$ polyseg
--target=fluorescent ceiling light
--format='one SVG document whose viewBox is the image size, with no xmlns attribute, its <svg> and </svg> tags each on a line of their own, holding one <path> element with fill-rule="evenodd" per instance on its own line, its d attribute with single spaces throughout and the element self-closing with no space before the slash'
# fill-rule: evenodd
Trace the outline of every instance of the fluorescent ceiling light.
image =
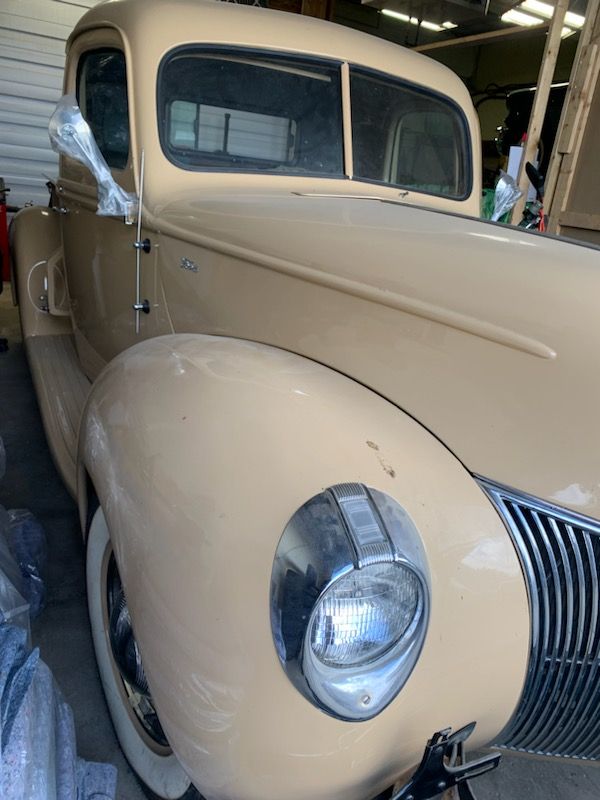
<svg viewBox="0 0 600 800">
<path fill-rule="evenodd" d="M 551 19 L 554 13 L 554 7 L 551 5 L 540 0 L 524 0 L 518 7 L 519 11 L 525 11 L 547 19 Z M 585 21 L 585 17 L 567 10 L 564 21 L 571 28 L 581 28 Z"/>
<path fill-rule="evenodd" d="M 501 16 L 501 20 L 508 23 L 514 23 L 514 24 L 526 27 L 533 27 L 542 23 L 541 19 L 522 12 L 512 8 L 510 11 L 506 12 Z"/>
<path fill-rule="evenodd" d="M 554 13 L 554 7 L 548 3 L 542 2 L 539 0 L 525 0 L 518 6 L 519 10 L 528 11 L 539 16 L 547 19 L 551 19 Z"/>
<path fill-rule="evenodd" d="M 582 28 L 585 21 L 585 17 L 569 11 L 565 15 L 565 22 L 570 26 L 576 28 Z"/>
<path fill-rule="evenodd" d="M 447 21 L 442 23 L 443 28 L 448 30 L 453 29 L 457 27 L 457 24 L 454 23 L 450 21 Z"/>
<path fill-rule="evenodd" d="M 411 17 L 407 15 L 387 9 L 382 9 L 381 13 L 385 15 L 416 26 L 420 25 L 421 27 L 435 32 L 439 32 L 443 30 L 443 27 L 435 23 L 424 20 L 419 21 L 419 19 L 415 17 Z"/>
<path fill-rule="evenodd" d="M 561 39 L 563 39 L 567 38 L 572 35 L 576 32 L 575 30 L 567 26 L 562 27 L 561 35 Z"/>
<path fill-rule="evenodd" d="M 381 12 L 384 15 L 394 18 L 398 19 L 405 22 L 409 22 L 410 18 L 409 16 L 404 14 L 387 9 L 382 9 Z"/>
</svg>

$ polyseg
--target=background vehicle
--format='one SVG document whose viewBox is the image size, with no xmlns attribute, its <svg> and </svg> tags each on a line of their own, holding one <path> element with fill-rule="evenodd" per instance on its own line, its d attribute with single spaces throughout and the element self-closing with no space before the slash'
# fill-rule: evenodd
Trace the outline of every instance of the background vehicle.
<svg viewBox="0 0 600 800">
<path fill-rule="evenodd" d="M 599 723 L 594 715 L 597 676 L 576 665 L 597 662 L 598 622 L 585 598 L 597 594 L 595 418 L 600 386 L 590 365 L 597 350 L 598 251 L 479 221 L 479 131 L 468 93 L 458 78 L 439 65 L 391 44 L 312 20 L 224 4 L 124 1 L 98 5 L 82 19 L 69 41 L 64 88 L 73 116 L 54 120 L 63 151 L 50 209 L 27 209 L 15 219 L 14 243 L 24 337 L 49 440 L 65 481 L 78 496 L 87 544 L 90 617 L 102 681 L 120 742 L 136 773 L 162 798 L 182 797 L 193 783 L 208 798 L 369 798 L 409 779 L 432 733 L 477 721 L 473 747 L 496 739 L 516 749 L 596 758 Z"/>
<path fill-rule="evenodd" d="M 502 124 L 497 141 L 499 151 L 504 155 L 508 155 L 511 146 L 518 146 L 527 132 L 535 91 L 535 87 L 511 91 L 506 98 L 507 115 Z M 540 137 L 540 172 L 546 175 L 567 89 L 567 84 L 553 86 L 550 91 L 547 110 Z"/>
</svg>

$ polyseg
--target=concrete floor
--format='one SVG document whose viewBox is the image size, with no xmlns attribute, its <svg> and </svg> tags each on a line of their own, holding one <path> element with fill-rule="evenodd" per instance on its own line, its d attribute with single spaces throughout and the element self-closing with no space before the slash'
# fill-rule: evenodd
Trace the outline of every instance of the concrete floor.
<svg viewBox="0 0 600 800">
<path fill-rule="evenodd" d="M 0 336 L 9 338 L 9 351 L 0 355 L 0 430 L 7 452 L 7 473 L 0 485 L 0 503 L 9 508 L 29 508 L 45 527 L 49 546 L 49 555 L 46 576 L 48 595 L 47 607 L 33 625 L 33 642 L 40 647 L 42 656 L 52 669 L 59 685 L 74 711 L 79 754 L 88 760 L 109 762 L 116 765 L 119 773 L 117 800 L 141 800 L 144 796 L 118 746 L 104 700 L 95 663 L 87 615 L 84 575 L 84 556 L 75 505 L 57 474 L 48 451 L 20 337 L 17 313 L 10 303 L 10 289 L 0 296 Z M 473 788 L 478 800 L 597 800 L 600 796 L 600 766 L 549 759 L 537 759 L 505 754 L 499 769 L 475 781 Z"/>
</svg>

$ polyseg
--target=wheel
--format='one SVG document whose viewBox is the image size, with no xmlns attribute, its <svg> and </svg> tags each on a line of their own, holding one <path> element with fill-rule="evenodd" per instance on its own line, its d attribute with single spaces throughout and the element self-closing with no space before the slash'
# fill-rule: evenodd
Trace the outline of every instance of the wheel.
<svg viewBox="0 0 600 800">
<path fill-rule="evenodd" d="M 134 637 L 125 597 L 111 543 L 107 524 L 102 510 L 99 506 L 93 516 L 89 527 L 86 556 L 86 570 L 88 605 L 93 642 L 102 685 L 116 734 L 124 754 L 148 795 L 161 800 L 196 800 L 201 797 L 188 778 L 171 749 L 159 721 L 147 684 L 137 644 Z"/>
</svg>

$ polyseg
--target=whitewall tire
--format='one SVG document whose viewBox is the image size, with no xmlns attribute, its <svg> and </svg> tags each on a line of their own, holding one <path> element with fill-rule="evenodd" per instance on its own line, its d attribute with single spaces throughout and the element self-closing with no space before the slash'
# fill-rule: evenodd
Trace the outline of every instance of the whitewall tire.
<svg viewBox="0 0 600 800">
<path fill-rule="evenodd" d="M 102 685 L 113 724 L 121 747 L 128 761 L 142 783 L 155 796 L 163 800 L 189 800 L 200 797 L 165 740 L 161 742 L 147 732 L 129 699 L 131 689 L 121 676 L 113 655 L 109 633 L 108 584 L 109 564 L 114 564 L 109 531 L 102 509 L 98 508 L 93 516 L 89 530 L 86 554 L 86 571 L 88 606 L 94 647 Z"/>
</svg>

